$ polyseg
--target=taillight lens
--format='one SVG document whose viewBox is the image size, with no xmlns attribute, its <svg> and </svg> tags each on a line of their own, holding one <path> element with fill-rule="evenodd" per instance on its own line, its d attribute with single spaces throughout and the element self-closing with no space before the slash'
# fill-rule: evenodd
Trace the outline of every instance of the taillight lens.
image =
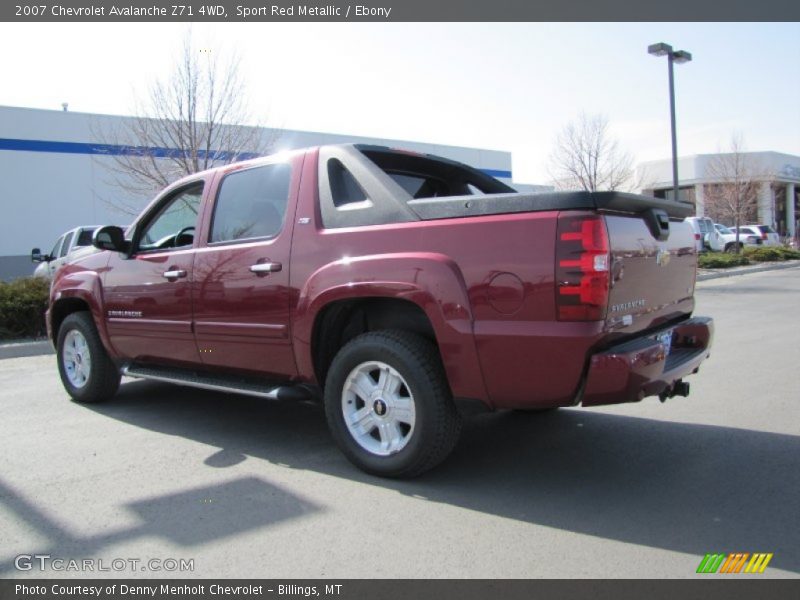
<svg viewBox="0 0 800 600">
<path fill-rule="evenodd" d="M 701 235 L 699 233 L 695 233 L 695 240 L 697 241 L 701 240 Z"/>
<path fill-rule="evenodd" d="M 576 216 L 563 212 L 558 218 L 556 252 L 556 296 L 557 318 L 562 321 L 592 321 L 603 320 L 606 316 L 609 292 L 609 269 L 610 257 L 608 236 L 604 220 L 597 216 Z"/>
</svg>

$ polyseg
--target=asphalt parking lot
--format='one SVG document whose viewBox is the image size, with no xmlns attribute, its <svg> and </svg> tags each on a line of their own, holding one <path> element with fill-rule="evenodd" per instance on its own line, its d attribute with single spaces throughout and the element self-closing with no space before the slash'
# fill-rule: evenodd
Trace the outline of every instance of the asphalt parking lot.
<svg viewBox="0 0 800 600">
<path fill-rule="evenodd" d="M 320 406 L 280 403 L 137 381 L 124 384 L 116 400 L 104 405 L 84 406 L 70 402 L 59 381 L 53 355 L 0 360 L 0 457 L 0 577 L 139 576 L 314 578 L 431 577 L 477 578 L 582 577 L 692 577 L 704 553 L 770 552 L 775 554 L 765 574 L 746 577 L 797 577 L 800 572 L 800 358 L 800 268 L 705 281 L 698 285 L 696 314 L 714 316 L 717 328 L 713 356 L 691 381 L 691 397 L 598 409 L 568 409 L 541 415 L 491 414 L 469 419 L 458 448 L 445 464 L 415 481 L 399 482 L 371 478 L 352 467 L 333 446 Z M 82 573 L 15 569 L 14 558 L 22 553 L 68 559 L 192 559 L 191 573 L 131 570 Z"/>
</svg>

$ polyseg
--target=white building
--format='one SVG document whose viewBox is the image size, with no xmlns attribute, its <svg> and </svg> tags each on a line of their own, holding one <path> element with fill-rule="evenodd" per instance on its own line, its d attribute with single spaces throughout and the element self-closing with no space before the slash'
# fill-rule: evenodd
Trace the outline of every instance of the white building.
<svg viewBox="0 0 800 600">
<path fill-rule="evenodd" d="M 743 158 L 753 171 L 763 174 L 758 184 L 757 223 L 770 225 L 784 236 L 794 237 L 799 233 L 800 205 L 800 156 L 771 152 L 745 152 Z M 712 165 L 716 157 L 725 156 L 717 154 L 701 154 L 678 158 L 679 190 L 680 199 L 695 204 L 697 216 L 705 216 L 704 200 L 709 186 L 724 183 L 714 177 Z M 672 165 L 671 159 L 641 163 L 637 169 L 639 180 L 643 182 L 643 193 L 669 198 L 673 198 Z"/>
<path fill-rule="evenodd" d="M 122 213 L 112 200 L 122 192 L 110 182 L 108 147 L 98 138 L 97 131 L 118 130 L 128 117 L 0 106 L 0 197 L 3 209 L 0 218 L 0 280 L 31 274 L 35 265 L 30 262 L 30 250 L 38 246 L 46 253 L 62 233 L 77 226 L 111 224 L 127 225 L 133 216 Z M 276 133 L 265 129 L 266 139 L 277 139 L 275 150 L 286 150 L 326 144 L 355 142 L 404 148 L 446 157 L 471 165 L 511 185 L 511 156 L 509 152 L 333 134 L 285 130 Z M 140 198 L 136 203 L 143 207 L 150 198 Z"/>
</svg>

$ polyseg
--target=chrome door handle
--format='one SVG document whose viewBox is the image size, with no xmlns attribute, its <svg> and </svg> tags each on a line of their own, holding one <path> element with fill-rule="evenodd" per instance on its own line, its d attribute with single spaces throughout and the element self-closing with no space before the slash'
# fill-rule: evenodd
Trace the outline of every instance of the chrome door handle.
<svg viewBox="0 0 800 600">
<path fill-rule="evenodd" d="M 168 279 L 181 278 L 186 277 L 187 273 L 184 269 L 177 269 L 175 270 L 168 270 L 163 273 L 163 277 Z"/>
<path fill-rule="evenodd" d="M 254 273 L 261 274 L 273 272 L 277 272 L 282 270 L 282 263 L 277 263 L 267 262 L 265 263 L 258 263 L 250 266 L 249 270 Z"/>
</svg>

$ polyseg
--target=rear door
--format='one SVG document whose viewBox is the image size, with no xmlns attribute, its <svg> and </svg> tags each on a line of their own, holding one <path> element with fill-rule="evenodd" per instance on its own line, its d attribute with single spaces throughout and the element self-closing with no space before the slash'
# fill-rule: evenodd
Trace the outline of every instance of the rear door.
<svg viewBox="0 0 800 600">
<path fill-rule="evenodd" d="M 303 154 L 286 161 L 230 169 L 218 180 L 213 208 L 204 231 L 204 240 L 195 260 L 194 311 L 195 334 L 202 362 L 208 366 L 256 373 L 281 378 L 295 376 L 296 368 L 289 334 L 292 291 L 289 287 L 289 276 L 292 223 Z"/>
</svg>

